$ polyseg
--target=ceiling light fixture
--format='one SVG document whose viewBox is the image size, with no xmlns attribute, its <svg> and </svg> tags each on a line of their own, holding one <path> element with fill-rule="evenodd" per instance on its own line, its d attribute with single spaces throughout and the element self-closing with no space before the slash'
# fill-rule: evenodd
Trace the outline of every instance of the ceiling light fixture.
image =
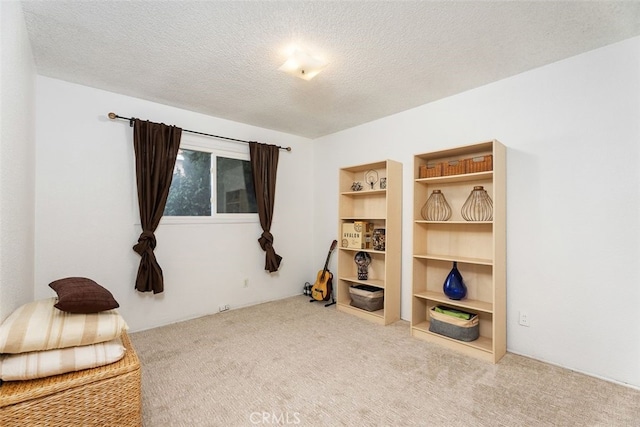
<svg viewBox="0 0 640 427">
<path fill-rule="evenodd" d="M 298 49 L 294 49 L 290 55 L 289 58 L 279 69 L 300 78 L 308 81 L 315 77 L 321 70 L 325 68 L 328 63 L 320 58 L 314 57 L 302 50 Z"/>
</svg>

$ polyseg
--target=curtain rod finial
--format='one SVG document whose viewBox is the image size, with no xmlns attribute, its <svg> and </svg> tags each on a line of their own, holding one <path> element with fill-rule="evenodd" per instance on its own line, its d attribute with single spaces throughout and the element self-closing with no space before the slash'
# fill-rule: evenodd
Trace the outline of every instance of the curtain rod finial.
<svg viewBox="0 0 640 427">
<path fill-rule="evenodd" d="M 292 150 L 290 146 L 288 147 L 286 147 L 286 151 L 291 152 Z"/>
<path fill-rule="evenodd" d="M 117 118 L 117 115 L 115 113 L 111 112 L 109 114 L 108 112 L 108 117 L 113 120 Z"/>
</svg>

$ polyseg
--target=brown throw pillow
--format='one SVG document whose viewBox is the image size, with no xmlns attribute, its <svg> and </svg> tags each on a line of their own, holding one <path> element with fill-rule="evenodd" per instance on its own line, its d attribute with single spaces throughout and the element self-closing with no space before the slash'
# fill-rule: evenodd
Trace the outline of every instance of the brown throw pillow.
<svg viewBox="0 0 640 427">
<path fill-rule="evenodd" d="M 119 304 L 114 298 L 110 291 L 101 286 L 91 279 L 79 277 L 70 277 L 57 280 L 48 285 L 58 294 L 58 302 L 53 306 L 63 311 L 73 313 L 96 313 L 107 310 L 118 308 Z"/>
</svg>

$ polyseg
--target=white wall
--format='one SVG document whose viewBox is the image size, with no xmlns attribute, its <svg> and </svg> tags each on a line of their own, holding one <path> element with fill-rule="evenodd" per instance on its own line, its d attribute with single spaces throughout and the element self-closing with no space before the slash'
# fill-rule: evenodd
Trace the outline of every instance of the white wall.
<svg viewBox="0 0 640 427">
<path fill-rule="evenodd" d="M 313 279 L 309 274 L 314 268 L 310 257 L 312 233 L 309 220 L 313 209 L 313 197 L 309 191 L 312 145 L 307 139 L 229 121 L 44 77 L 36 79 L 36 212 L 35 297 L 40 298 L 54 296 L 47 284 L 56 279 L 69 276 L 87 276 L 110 289 L 121 305 L 120 311 L 134 331 L 216 312 L 221 304 L 229 304 L 233 308 L 301 294 L 304 282 Z M 140 258 L 132 249 L 140 233 L 135 187 L 132 129 L 126 121 L 110 121 L 106 116 L 111 111 L 126 117 L 132 116 L 214 134 L 292 147 L 292 152 L 280 151 L 273 229 L 275 251 L 284 258 L 279 272 L 270 274 L 264 270 L 264 253 L 257 242 L 262 230 L 259 223 L 182 225 L 160 225 L 156 233 L 158 243 L 156 254 L 165 276 L 165 292 L 157 295 L 136 292 L 133 287 Z M 236 149 L 248 151 L 248 145 L 231 144 Z M 224 144 L 218 140 L 201 137 L 209 143 Z M 249 280 L 249 287 L 243 287 L 245 277 Z"/>
<path fill-rule="evenodd" d="M 640 274 L 637 267 L 640 256 L 640 38 L 634 38 L 439 101 L 316 140 L 314 146 L 315 194 L 326 194 L 326 189 L 337 189 L 337 168 L 388 158 L 404 163 L 402 318 L 409 320 L 411 299 L 412 207 L 412 186 L 413 154 L 497 138 L 508 147 L 507 164 L 507 316 L 508 350 L 614 381 L 640 387 L 640 323 L 637 315 L 640 304 Z M 315 205 L 315 258 L 321 258 L 325 249 L 320 243 L 334 238 L 337 224 L 337 195 Z M 528 311 L 531 327 L 518 326 L 519 310 Z"/>
<path fill-rule="evenodd" d="M 20 2 L 4 2 L 0 4 L 0 147 L 0 321 L 4 320 L 17 307 L 33 299 L 35 174 L 34 169 L 34 140 L 35 68 Z"/>
</svg>

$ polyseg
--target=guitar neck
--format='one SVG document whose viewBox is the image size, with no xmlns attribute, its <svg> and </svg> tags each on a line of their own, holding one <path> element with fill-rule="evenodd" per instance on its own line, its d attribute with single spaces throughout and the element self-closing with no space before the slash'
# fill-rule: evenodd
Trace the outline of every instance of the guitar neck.
<svg viewBox="0 0 640 427">
<path fill-rule="evenodd" d="M 327 257 L 323 270 L 326 271 L 327 271 L 328 267 L 328 263 L 330 258 L 330 254 L 331 254 L 329 251 L 329 255 L 328 253 Z"/>
<path fill-rule="evenodd" d="M 322 280 L 324 280 L 325 275 L 328 270 L 328 265 L 331 254 L 334 249 L 336 244 L 337 244 L 337 241 L 334 240 L 329 251 L 328 252 L 327 256 L 323 270 L 321 277 Z"/>
<path fill-rule="evenodd" d="M 323 280 L 328 269 L 328 265 L 331 253 L 331 251 L 330 250 L 327 256 L 326 260 L 321 277 Z"/>
</svg>

